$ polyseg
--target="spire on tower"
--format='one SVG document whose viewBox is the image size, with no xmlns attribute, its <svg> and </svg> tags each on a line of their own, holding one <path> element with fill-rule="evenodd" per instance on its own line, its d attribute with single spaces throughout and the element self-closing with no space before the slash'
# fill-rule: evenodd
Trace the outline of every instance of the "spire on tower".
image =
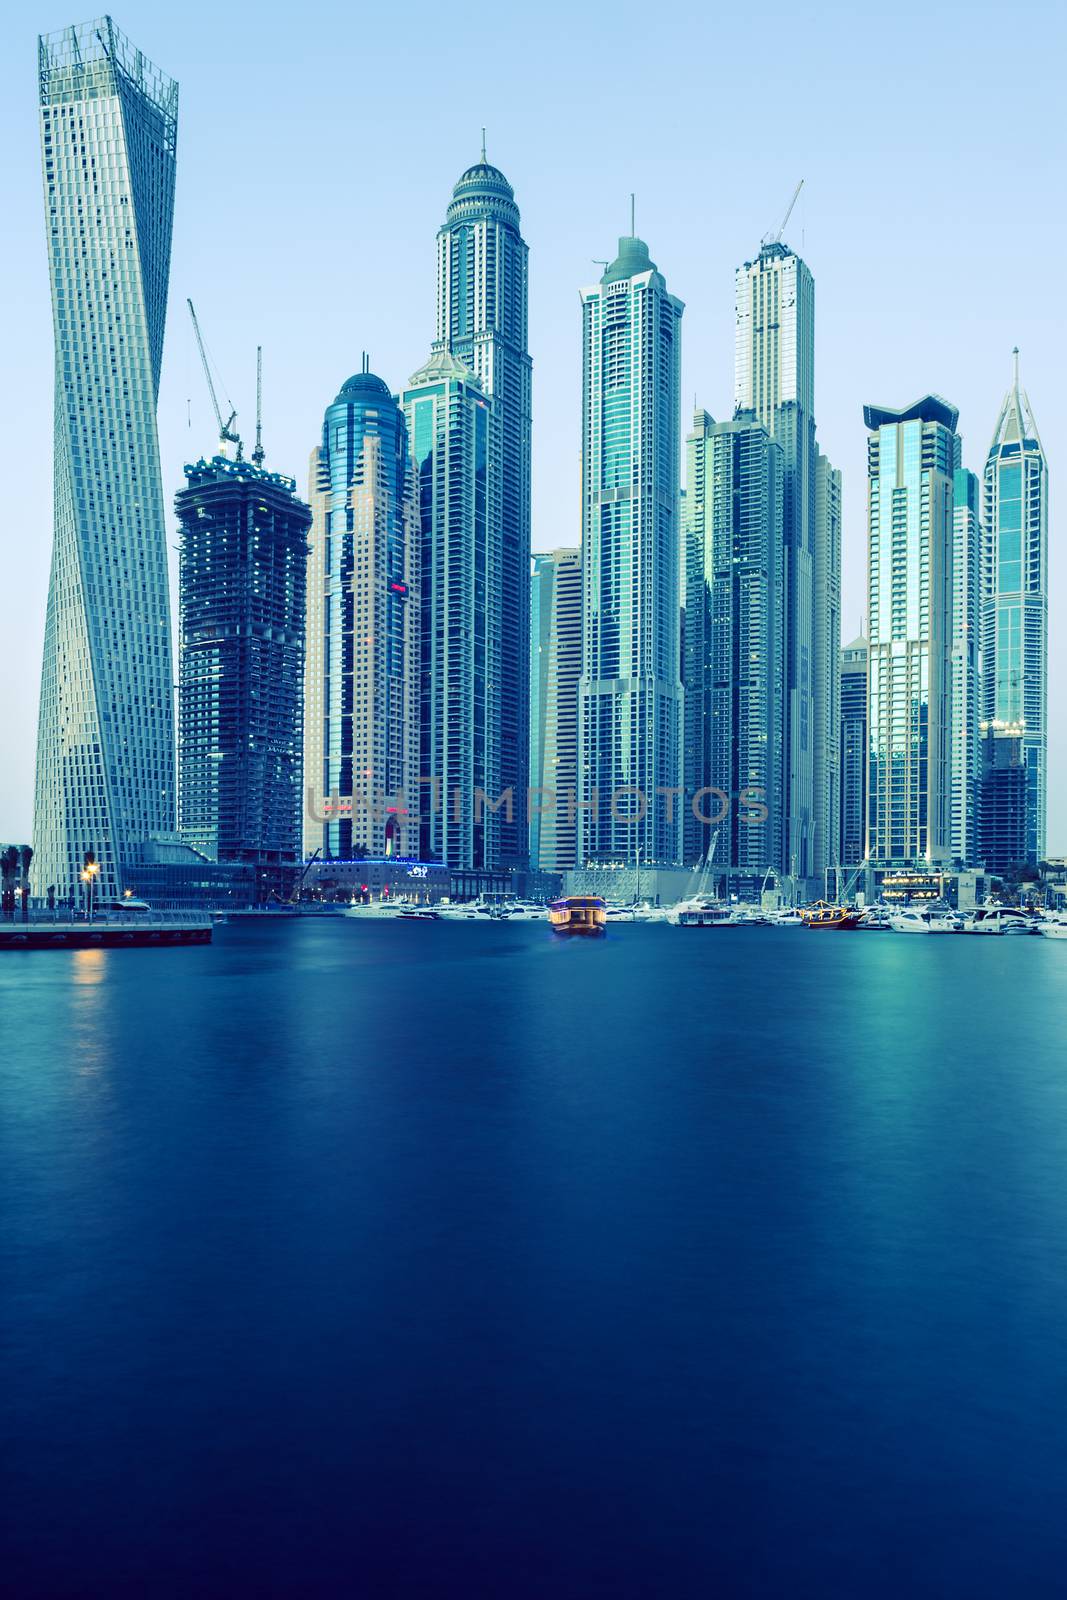
<svg viewBox="0 0 1067 1600">
<path fill-rule="evenodd" d="M 487 164 L 486 145 L 486 130 L 484 126 L 481 131 L 481 164 Z"/>
</svg>

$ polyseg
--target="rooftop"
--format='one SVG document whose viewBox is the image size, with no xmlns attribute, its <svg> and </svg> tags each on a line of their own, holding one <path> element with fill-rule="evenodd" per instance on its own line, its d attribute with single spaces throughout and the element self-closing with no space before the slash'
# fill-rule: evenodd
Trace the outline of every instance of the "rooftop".
<svg viewBox="0 0 1067 1600">
<path fill-rule="evenodd" d="M 883 426 L 912 421 L 939 423 L 951 431 L 955 430 L 959 414 L 958 409 L 936 394 L 927 394 L 906 408 L 898 409 L 876 405 L 865 405 L 863 412 L 865 425 L 868 429 L 875 430 Z"/>
<path fill-rule="evenodd" d="M 502 172 L 486 160 L 483 142 L 482 159 L 464 171 L 454 186 L 451 200 L 446 213 L 446 226 L 470 217 L 492 213 L 513 225 L 517 229 L 519 225 L 519 212 L 512 187 Z"/>
<path fill-rule="evenodd" d="M 608 266 L 601 279 L 602 284 L 633 277 L 646 272 L 658 272 L 656 265 L 651 259 L 647 243 L 634 235 L 620 237 L 618 243 L 618 251 L 615 261 Z"/>
</svg>

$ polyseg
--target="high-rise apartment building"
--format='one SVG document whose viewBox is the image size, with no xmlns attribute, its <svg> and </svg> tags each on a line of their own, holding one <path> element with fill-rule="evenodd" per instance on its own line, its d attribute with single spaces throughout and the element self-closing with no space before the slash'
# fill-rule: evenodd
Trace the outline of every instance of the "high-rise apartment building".
<svg viewBox="0 0 1067 1600">
<path fill-rule="evenodd" d="M 541 871 L 562 871 L 575 866 L 578 688 L 581 666 L 582 598 L 581 557 L 577 549 L 561 549 L 534 556 L 531 583 L 531 634 L 530 865 Z"/>
<path fill-rule="evenodd" d="M 417 501 L 405 417 L 384 381 L 370 372 L 365 359 L 362 371 L 347 380 L 325 413 L 321 442 L 311 456 L 309 496 L 312 514 L 308 571 L 308 640 L 305 684 L 304 788 L 304 849 L 337 860 L 417 853 L 420 764 L 421 551 Z"/>
<path fill-rule="evenodd" d="M 187 486 L 175 497 L 180 539 L 179 575 L 180 637 L 178 717 L 179 795 L 178 820 L 181 839 L 212 860 L 247 863 L 265 870 L 293 865 L 300 859 L 303 684 L 309 508 L 295 496 L 295 481 L 242 458 L 234 461 L 220 455 L 185 467 Z"/>
<path fill-rule="evenodd" d="M 776 240 L 764 244 L 756 260 L 744 263 L 736 272 L 735 411 L 751 412 L 783 449 L 786 624 L 785 712 L 786 744 L 785 794 L 788 871 L 803 879 L 821 876 L 834 861 L 839 830 L 836 800 L 839 625 L 840 478 L 817 451 L 814 410 L 814 281 L 808 266 L 791 250 Z"/>
<path fill-rule="evenodd" d="M 961 451 L 956 408 L 930 394 L 904 410 L 868 405 L 863 412 L 868 429 L 869 681 L 868 718 L 868 845 L 871 864 L 950 865 L 955 858 L 967 862 L 966 806 L 953 807 L 954 794 L 963 795 L 973 778 L 965 729 L 954 713 L 955 644 L 966 618 L 956 619 L 956 542 L 966 549 L 972 537 L 963 517 L 957 525 L 954 496 Z"/>
<path fill-rule="evenodd" d="M 520 216 L 512 188 L 499 170 L 486 162 L 484 148 L 481 161 L 463 173 L 456 185 L 438 238 L 437 295 L 437 340 L 475 374 L 495 410 L 499 457 L 499 563 L 494 573 L 499 609 L 499 725 L 492 735 L 501 788 L 515 794 L 510 818 L 503 809 L 492 827 L 493 866 L 522 867 L 529 851 L 525 810 L 529 752 L 529 677 L 531 518 L 531 403 L 532 365 L 528 350 L 528 250 L 520 230 Z"/>
<path fill-rule="evenodd" d="M 840 788 L 840 670 L 842 535 L 842 480 L 840 470 L 833 468 L 825 454 L 817 455 L 815 467 L 815 511 L 813 557 L 812 655 L 814 688 L 813 701 L 813 797 L 812 834 L 814 859 L 825 869 L 839 866 L 841 797 Z"/>
<path fill-rule="evenodd" d="M 840 681 L 840 773 L 841 838 L 838 860 L 846 869 L 864 862 L 866 851 L 868 639 L 861 635 L 842 650 Z"/>
<path fill-rule="evenodd" d="M 984 754 L 982 851 L 988 865 L 1001 871 L 1022 861 L 1034 864 L 1044 858 L 1047 797 L 1048 522 L 1048 466 L 1028 398 L 1020 387 L 1016 350 L 1013 381 L 1001 409 L 984 470 L 981 630 L 983 686 L 981 712 Z M 1018 806 L 1021 793 L 1026 814 L 1021 820 L 1008 814 Z M 1022 854 L 1009 856 L 1022 843 Z"/>
<path fill-rule="evenodd" d="M 785 568 L 783 536 L 783 452 L 749 412 L 717 425 L 706 411 L 698 410 L 687 440 L 684 773 L 687 803 L 683 816 L 684 860 L 691 865 L 703 860 L 714 842 L 716 864 L 735 871 L 762 873 L 785 870 L 785 834 L 782 796 L 784 777 Z"/>
<path fill-rule="evenodd" d="M 679 546 L 680 340 L 683 304 L 670 293 L 643 240 L 631 236 L 620 239 L 617 256 L 596 286 L 583 290 L 582 493 L 583 657 L 579 696 L 579 775 L 578 862 L 675 863 L 680 858 L 681 832 L 681 760 L 682 694 L 679 653 Z"/>
<path fill-rule="evenodd" d="M 402 395 L 415 476 L 421 543 L 421 856 L 458 869 L 496 869 L 502 860 L 501 829 L 519 822 L 525 830 L 525 793 L 501 782 L 501 653 L 504 645 L 500 494 L 500 447 L 496 406 L 471 370 L 439 342 Z M 528 615 L 529 572 L 526 566 L 522 614 Z"/>
<path fill-rule="evenodd" d="M 951 611 L 947 692 L 947 715 L 951 736 L 947 770 L 949 789 L 947 826 L 953 858 L 969 865 L 979 860 L 980 728 L 981 659 L 980 654 L 981 489 L 977 475 L 961 467 L 954 476 Z"/>
<path fill-rule="evenodd" d="M 39 39 L 40 117 L 55 346 L 54 539 L 45 635 L 38 733 L 33 872 L 36 891 L 66 897 L 77 890 L 86 851 L 92 851 L 100 869 L 96 887 L 103 898 L 122 893 L 126 867 L 149 837 L 175 830 L 175 778 L 171 640 L 164 510 L 156 422 L 169 272 L 176 149 L 177 87 L 105 18 Z"/>
</svg>

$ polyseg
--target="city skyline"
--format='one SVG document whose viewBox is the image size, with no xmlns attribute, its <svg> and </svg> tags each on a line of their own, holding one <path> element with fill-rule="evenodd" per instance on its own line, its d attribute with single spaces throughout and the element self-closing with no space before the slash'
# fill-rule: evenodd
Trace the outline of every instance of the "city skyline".
<svg viewBox="0 0 1067 1600">
<path fill-rule="evenodd" d="M 286 365 L 299 320 L 309 315 L 292 300 L 279 301 L 274 273 L 273 309 L 267 315 L 258 290 L 227 329 L 221 288 L 195 260 L 201 209 L 209 225 L 215 200 L 204 192 L 213 64 L 190 55 L 180 32 L 134 6 L 115 20 L 183 83 L 183 141 L 179 162 L 179 240 L 185 265 L 173 284 L 174 304 L 206 278 L 205 320 L 218 367 L 239 399 L 250 394 L 255 342 L 264 341 L 266 408 L 278 458 L 290 468 L 303 459 L 317 429 L 306 418 L 336 386 L 338 370 L 353 370 L 363 344 L 394 393 L 424 353 L 429 305 L 427 241 L 440 217 L 440 197 L 465 161 L 476 159 L 482 121 L 488 123 L 488 148 L 520 195 L 531 252 L 531 343 L 539 370 L 534 473 L 543 486 L 535 504 L 534 544 L 539 550 L 575 542 L 577 529 L 576 444 L 577 286 L 592 276 L 578 249 L 596 250 L 602 223 L 626 211 L 628 188 L 637 188 L 638 230 L 655 239 L 655 253 L 673 289 L 687 304 L 683 395 L 695 389 L 714 416 L 729 415 L 730 278 L 736 262 L 752 254 L 762 229 L 783 208 L 796 176 L 760 146 L 753 165 L 705 225 L 698 226 L 699 264 L 685 238 L 686 218 L 668 209 L 694 160 L 679 141 L 670 147 L 672 160 L 654 174 L 631 156 L 622 165 L 604 148 L 586 161 L 598 180 L 592 204 L 586 183 L 568 168 L 561 144 L 551 144 L 539 171 L 522 136 L 533 109 L 510 109 L 501 102 L 450 115 L 426 168 L 434 199 L 424 202 L 423 172 L 415 172 L 403 139 L 390 170 L 414 175 L 401 217 L 378 182 L 362 200 L 373 217 L 379 252 L 386 250 L 403 283 L 408 269 L 423 287 L 408 297 L 383 293 L 351 294 L 350 333 L 325 342 L 331 373 L 326 387 L 316 389 L 317 356 L 295 374 Z M 796 155 L 809 180 L 786 238 L 811 264 L 819 284 L 818 403 L 820 442 L 834 462 L 845 467 L 845 586 L 842 635 L 853 636 L 863 609 L 863 478 L 855 469 L 863 442 L 857 407 L 869 394 L 905 397 L 930 387 L 960 404 L 965 466 L 980 470 L 983 444 L 991 435 L 1013 343 L 1018 343 L 1056 484 L 1060 400 L 1040 335 L 1041 296 L 1036 279 L 1006 276 L 995 286 L 987 266 L 978 324 L 968 281 L 953 281 L 953 301 L 936 325 L 923 322 L 921 346 L 904 336 L 915 313 L 915 282 L 902 267 L 897 235 L 909 228 L 906 217 L 892 233 L 867 213 L 881 261 L 867 260 L 868 274 L 884 264 L 887 273 L 867 286 L 878 306 L 876 320 L 858 321 L 841 284 L 849 266 L 841 230 L 829 238 L 829 211 L 849 189 L 827 186 L 836 164 L 831 144 L 824 140 L 821 166 L 811 170 L 805 141 Z M 25 474 L 26 515 L 19 524 L 26 555 L 16 550 L 21 613 L 4 631 L 4 657 L 13 705 L 12 752 L 0 783 L 0 812 L 8 835 L 28 832 L 27 774 L 32 770 L 33 694 L 23 690 L 15 664 L 40 650 L 42 604 L 40 544 L 49 537 L 50 505 L 26 491 L 40 476 L 32 465 Z M 161 410 L 164 498 L 168 501 L 180 481 L 180 463 L 208 450 L 214 434 L 188 334 L 178 331 L 171 316 Z M 31 169 L 27 284 L 28 326 L 33 328 L 33 299 L 41 300 L 39 173 Z M 1054 706 L 1050 743 L 1050 851 L 1063 848 L 1062 737 Z M 952 271 L 946 238 L 925 234 L 921 271 Z M 846 328 L 873 353 L 858 379 L 841 359 Z M 1050 526 L 1053 615 L 1061 589 L 1054 498 Z M 20 397 L 14 438 L 25 440 L 21 414 L 40 396 L 39 373 L 27 372 L 27 398 Z M 240 126 L 252 136 L 263 108 L 251 96 L 242 103 Z M 267 58 L 278 37 L 269 12 L 253 55 Z M 291 261 L 283 241 L 276 272 L 284 275 Z M 548 220 L 547 193 L 563 202 Z M 40 461 L 43 440 L 35 439 L 29 462 Z M 244 71 L 237 52 L 227 66 L 230 73 Z M 1052 681 L 1059 642 L 1053 629 Z M 236 254 L 232 266 L 240 276 L 245 266 Z M 541 351 L 546 346 L 554 352 L 546 368 Z M 288 72 L 299 79 L 299 61 Z M 577 108 L 580 123 L 590 108 Z"/>
</svg>

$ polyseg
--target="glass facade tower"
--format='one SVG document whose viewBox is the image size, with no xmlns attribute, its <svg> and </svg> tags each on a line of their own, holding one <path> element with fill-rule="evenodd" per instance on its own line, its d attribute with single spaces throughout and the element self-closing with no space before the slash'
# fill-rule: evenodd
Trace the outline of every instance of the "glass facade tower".
<svg viewBox="0 0 1067 1600">
<path fill-rule="evenodd" d="M 305 685 L 304 781 L 304 846 L 307 856 L 319 848 L 327 859 L 418 854 L 421 609 L 418 509 L 405 418 L 388 386 L 365 367 L 346 381 L 325 414 L 321 441 L 310 462 L 311 531 L 308 570 L 308 640 Z"/>
<path fill-rule="evenodd" d="M 1044 858 L 1047 796 L 1048 519 L 1048 466 L 1028 398 L 1020 388 L 1016 350 L 1013 383 L 1002 406 L 984 471 L 984 529 L 982 559 L 981 637 L 983 681 L 981 713 L 985 769 L 983 784 L 983 853 L 989 865 L 1001 870 L 1023 861 L 1033 864 Z M 1024 816 L 1008 815 L 1023 799 Z"/>
<path fill-rule="evenodd" d="M 87 850 L 100 866 L 98 891 L 105 899 L 122 893 L 126 867 L 150 837 L 175 828 L 174 712 L 166 540 L 156 421 L 169 270 L 175 170 L 177 88 L 104 18 L 39 39 L 40 116 L 55 347 L 54 538 L 45 634 L 38 734 L 33 873 L 36 892 L 75 893 Z"/>
<path fill-rule="evenodd" d="M 953 859 L 969 866 L 979 861 L 980 745 L 980 705 L 981 683 L 980 627 L 981 486 L 975 474 L 961 467 L 954 476 L 950 635 L 946 710 L 951 737 L 948 759 L 948 833 Z"/>
<path fill-rule="evenodd" d="M 496 410 L 474 373 L 439 343 L 402 396 L 414 467 L 421 534 L 421 859 L 441 861 L 455 869 L 495 869 L 501 860 L 501 828 L 508 820 L 501 774 L 500 733 L 502 618 L 500 486 L 500 452 Z M 525 791 L 511 795 L 512 821 L 525 826 Z M 528 606 L 529 568 L 524 580 Z"/>
<path fill-rule="evenodd" d="M 685 790 L 690 801 L 701 789 L 716 788 L 720 797 L 699 802 L 701 816 L 723 812 L 714 860 L 730 870 L 764 873 L 784 870 L 785 832 L 783 824 L 785 639 L 782 451 L 749 412 L 717 425 L 705 411 L 697 411 L 687 445 L 685 643 Z M 684 809 L 684 860 L 691 865 L 703 860 L 717 829 L 699 819 L 692 804 Z"/>
<path fill-rule="evenodd" d="M 583 660 L 579 692 L 579 774 L 578 865 L 613 862 L 674 864 L 680 859 L 682 806 L 666 792 L 680 789 L 682 698 L 679 640 L 680 346 L 682 303 L 670 294 L 643 241 L 632 236 L 619 239 L 618 256 L 595 287 L 583 290 L 582 492 Z"/>
<path fill-rule="evenodd" d="M 956 619 L 954 581 L 956 528 L 954 493 L 961 452 L 956 409 L 936 396 L 927 396 L 903 411 L 868 405 L 863 412 L 868 430 L 868 576 L 870 631 L 868 665 L 868 851 L 873 865 L 951 865 L 954 856 L 966 860 L 966 841 L 953 827 L 953 774 L 966 783 L 968 755 L 953 719 L 954 642 L 966 619 Z"/>
<path fill-rule="evenodd" d="M 575 866 L 575 800 L 577 789 L 577 722 L 578 688 L 581 666 L 581 556 L 575 548 L 534 555 L 531 585 L 531 644 L 530 855 L 532 867 L 544 871 L 562 871 Z"/>
<path fill-rule="evenodd" d="M 839 663 L 840 477 L 817 450 L 814 411 L 814 281 L 809 268 L 792 250 L 777 241 L 764 244 L 757 258 L 736 269 L 735 411 L 750 412 L 782 448 L 784 461 L 785 600 L 786 610 L 785 726 L 786 752 L 784 804 L 786 817 L 788 871 L 804 880 L 821 875 L 834 862 L 839 834 L 837 673 Z"/>
<path fill-rule="evenodd" d="M 531 405 L 532 365 L 528 350 L 528 250 L 520 230 L 520 217 L 511 186 L 499 170 L 486 162 L 483 150 L 482 160 L 462 174 L 455 187 L 438 240 L 436 339 L 471 370 L 494 405 L 499 441 L 499 563 L 493 579 L 499 588 L 499 727 L 494 736 L 502 790 L 511 789 L 515 798 L 510 819 L 503 810 L 493 829 L 494 866 L 522 867 L 529 851 L 524 801 L 528 782 L 531 513 Z"/>
<path fill-rule="evenodd" d="M 866 854 L 866 812 L 868 640 L 861 635 L 841 651 L 841 731 L 840 748 L 841 840 L 839 858 L 845 868 L 855 867 L 864 861 Z"/>
</svg>

